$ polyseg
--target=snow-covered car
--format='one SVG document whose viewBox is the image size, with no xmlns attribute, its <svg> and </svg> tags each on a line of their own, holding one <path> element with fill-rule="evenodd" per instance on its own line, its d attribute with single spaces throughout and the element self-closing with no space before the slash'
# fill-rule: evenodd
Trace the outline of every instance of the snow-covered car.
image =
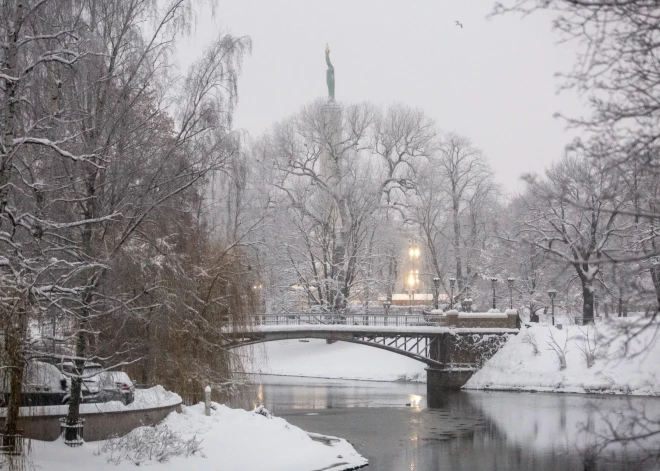
<svg viewBox="0 0 660 471">
<path fill-rule="evenodd" d="M 100 389 L 99 387 L 100 375 L 103 371 L 103 367 L 99 363 L 88 362 L 84 364 L 82 375 L 82 398 L 83 402 L 101 402 L 98 397 Z M 61 372 L 70 378 L 72 378 L 78 374 L 74 361 L 63 361 L 57 365 Z"/>
<path fill-rule="evenodd" d="M 24 376 L 21 397 L 21 406 L 35 406 L 58 405 L 66 403 L 69 393 L 70 383 L 66 377 L 53 365 L 39 361 L 29 361 Z M 9 375 L 6 369 L 0 376 L 0 405 L 5 406 L 9 397 Z"/>
<path fill-rule="evenodd" d="M 83 403 L 94 403 L 115 401 L 119 401 L 126 405 L 134 401 L 135 386 L 126 373 L 115 371 L 105 371 L 102 365 L 92 362 L 86 362 L 83 368 L 82 375 L 83 382 L 82 385 L 82 399 Z M 71 377 L 78 374 L 75 365 L 72 361 L 65 361 L 58 365 L 65 374 Z"/>
<path fill-rule="evenodd" d="M 134 401 L 135 386 L 129 377 L 125 372 L 111 371 L 104 371 L 99 376 L 99 402 L 120 401 L 126 406 Z"/>
</svg>

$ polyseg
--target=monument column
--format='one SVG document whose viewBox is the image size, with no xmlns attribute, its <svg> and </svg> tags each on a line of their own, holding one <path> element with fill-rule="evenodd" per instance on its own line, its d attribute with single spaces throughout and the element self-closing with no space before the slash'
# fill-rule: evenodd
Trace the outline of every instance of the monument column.
<svg viewBox="0 0 660 471">
<path fill-rule="evenodd" d="M 343 291 L 345 279 L 345 252 L 342 215 L 339 205 L 338 196 L 340 194 L 342 149 L 340 149 L 342 132 L 342 117 L 341 108 L 335 101 L 335 77 L 334 68 L 330 60 L 330 49 L 326 43 L 325 55 L 327 66 L 326 77 L 328 92 L 328 101 L 322 106 L 323 126 L 323 147 L 320 157 L 320 175 L 327 184 L 332 196 L 329 200 L 328 217 L 333 223 L 334 239 L 333 263 L 337 272 L 334 278 L 337 285 L 334 293 L 332 306 L 333 310 L 344 308 L 346 304 Z"/>
<path fill-rule="evenodd" d="M 336 186 L 340 178 L 340 153 L 339 146 L 341 139 L 341 108 L 335 101 L 335 78 L 334 67 L 331 62 L 330 57 L 330 50 L 328 44 L 326 44 L 325 54 L 327 66 L 326 77 L 328 92 L 328 100 L 323 106 L 322 110 L 323 118 L 324 148 L 321 157 L 321 176 L 328 182 L 332 182 Z"/>
</svg>

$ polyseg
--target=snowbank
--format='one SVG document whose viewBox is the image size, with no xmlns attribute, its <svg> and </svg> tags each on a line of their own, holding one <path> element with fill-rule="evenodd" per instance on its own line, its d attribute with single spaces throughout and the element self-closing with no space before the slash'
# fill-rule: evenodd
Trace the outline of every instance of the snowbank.
<svg viewBox="0 0 660 471">
<path fill-rule="evenodd" d="M 137 463 L 127 458 L 117 463 L 117 454 L 110 456 L 104 449 L 104 442 L 87 443 L 79 448 L 69 448 L 60 440 L 53 442 L 32 441 L 32 451 L 30 458 L 35 468 L 53 471 L 69 471 L 83 465 L 86 471 L 112 470 L 116 471 L 133 470 L 139 465 L 145 465 L 159 471 L 216 470 L 231 471 L 235 470 L 266 471 L 274 470 L 309 471 L 322 469 L 336 471 L 354 469 L 367 464 L 367 460 L 360 456 L 350 444 L 342 439 L 312 434 L 313 438 L 303 431 L 280 418 L 267 418 L 261 415 L 216 404 L 210 417 L 204 416 L 204 407 L 202 403 L 191 407 L 182 407 L 183 413 L 171 413 L 163 423 L 183 439 L 201 441 L 201 450 L 189 456 L 171 456 L 167 462 L 148 460 Z M 139 429 L 132 432 L 144 436 L 144 431 Z"/>
<path fill-rule="evenodd" d="M 249 372 L 253 373 L 324 378 L 382 381 L 413 381 L 426 382 L 425 363 L 394 353 L 375 348 L 341 341 L 326 345 L 325 340 L 311 339 L 307 342 L 292 340 L 270 342 L 252 348 L 256 358 L 248 368 Z M 246 349 L 239 349 L 244 356 L 250 354 Z"/>
<path fill-rule="evenodd" d="M 636 330 L 646 319 L 611 319 L 594 327 L 564 326 L 563 331 L 548 325 L 536 325 L 525 327 L 488 361 L 467 383 L 464 387 L 468 389 L 495 389 L 595 393 L 654 395 L 660 394 L 660 363 L 658 359 L 660 352 L 660 344 L 657 340 L 656 332 L 660 325 L 652 325 L 633 338 L 629 335 L 622 335 L 622 331 Z M 593 354 L 592 367 L 587 366 L 587 354 Z M 560 356 L 563 350 L 566 367 L 562 370 Z"/>
<path fill-rule="evenodd" d="M 118 401 L 114 401 L 103 403 L 93 403 L 81 404 L 80 409 L 81 414 L 117 412 L 129 411 L 165 407 L 180 404 L 182 400 L 178 394 L 166 390 L 160 385 L 147 389 L 136 389 L 133 403 L 126 405 Z M 43 406 L 21 407 L 20 412 L 20 416 L 51 415 L 66 415 L 68 411 L 68 405 L 60 405 L 58 406 Z M 6 408 L 0 411 L 0 417 L 6 416 Z"/>
</svg>

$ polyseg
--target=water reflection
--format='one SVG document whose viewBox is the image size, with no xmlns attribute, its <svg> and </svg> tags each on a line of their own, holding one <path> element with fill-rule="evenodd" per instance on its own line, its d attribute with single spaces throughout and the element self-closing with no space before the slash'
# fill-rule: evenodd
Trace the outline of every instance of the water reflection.
<svg viewBox="0 0 660 471">
<path fill-rule="evenodd" d="M 594 458 L 597 437 L 607 431 L 608 418 L 623 416 L 630 404 L 660 413 L 660 400 L 653 398 L 632 398 L 573 395 L 491 392 L 459 392 L 446 394 L 433 403 L 434 409 L 427 408 L 425 384 L 389 383 L 274 377 L 257 377 L 254 384 L 235 405 L 250 408 L 256 399 L 277 415 L 306 430 L 347 438 L 370 462 L 369 468 L 386 471 L 443 469 L 570 470 L 600 469 L 605 470 L 655 469 L 652 464 L 632 463 L 634 457 L 619 448 Z"/>
</svg>

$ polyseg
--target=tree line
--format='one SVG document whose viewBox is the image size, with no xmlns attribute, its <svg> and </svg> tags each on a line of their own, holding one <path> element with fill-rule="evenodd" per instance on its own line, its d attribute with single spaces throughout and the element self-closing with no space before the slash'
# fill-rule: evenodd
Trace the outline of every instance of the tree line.
<svg viewBox="0 0 660 471">
<path fill-rule="evenodd" d="M 240 187 L 240 137 L 232 128 L 232 114 L 238 98 L 238 80 L 244 56 L 251 51 L 250 38 L 219 34 L 184 75 L 171 57 L 178 41 L 189 33 L 196 3 L 185 0 L 154 2 L 144 0 L 74 1 L 49 0 L 7 1 L 0 3 L 0 336 L 0 372 L 10 385 L 5 434 L 15 435 L 26 362 L 32 358 L 73 361 L 79 374 L 72 375 L 67 424 L 78 422 L 84 363 L 101 360 L 106 368 L 123 366 L 138 382 L 157 382 L 178 390 L 206 383 L 223 386 L 237 360 L 222 348 L 222 327 L 238 326 L 256 302 L 249 285 L 250 266 L 241 246 L 243 226 L 232 219 L 223 195 L 210 195 L 210 186 Z M 213 221 L 234 229 L 219 233 Z"/>
<path fill-rule="evenodd" d="M 338 306 L 334 298 L 343 298 L 343 307 L 364 309 L 397 292 L 405 292 L 410 264 L 406 253 L 411 238 L 423 247 L 417 292 L 432 292 L 434 278 L 440 278 L 441 290 L 450 297 L 449 279 L 456 279 L 455 302 L 472 298 L 474 309 L 489 310 L 493 277 L 496 281 L 496 296 L 501 307 L 508 306 L 510 293 L 516 306 L 528 317 L 549 306 L 548 289 L 557 289 L 559 306 L 580 321 L 591 322 L 597 313 L 617 314 L 620 297 L 627 308 L 657 311 L 660 289 L 653 261 L 657 254 L 657 220 L 640 210 L 657 200 L 658 178 L 633 164 L 616 166 L 595 147 L 568 150 L 541 175 L 526 175 L 524 191 L 510 195 L 497 182 L 486 156 L 466 137 L 453 132 L 442 132 L 424 112 L 399 104 L 384 108 L 369 103 L 342 105 L 340 140 L 329 131 L 325 101 L 316 101 L 252 141 L 246 151 L 260 180 L 259 191 L 268 193 L 271 206 L 262 229 L 263 249 L 254 248 L 260 253 L 270 311 L 292 311 L 317 305 L 330 311 Z M 328 174 L 323 159 L 329 159 L 336 170 Z M 514 278 L 512 293 L 508 292 L 507 278 Z"/>
</svg>

